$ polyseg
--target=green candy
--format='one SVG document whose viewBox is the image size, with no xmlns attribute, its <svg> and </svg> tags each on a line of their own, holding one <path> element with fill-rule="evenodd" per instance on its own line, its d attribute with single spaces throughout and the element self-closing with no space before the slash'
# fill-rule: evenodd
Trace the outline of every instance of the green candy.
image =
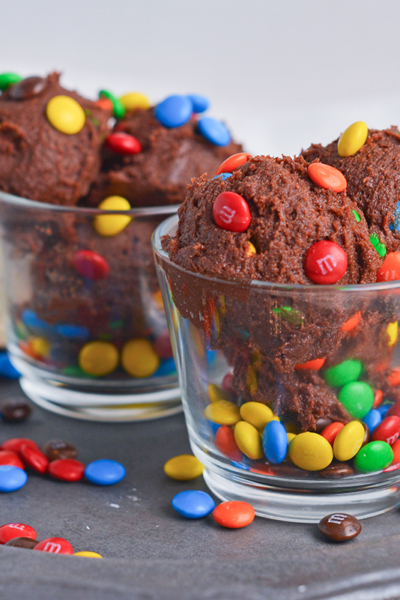
<svg viewBox="0 0 400 600">
<path fill-rule="evenodd" d="M 326 383 L 332 387 L 341 387 L 349 383 L 356 381 L 362 372 L 362 363 L 357 360 L 353 360 L 349 359 L 326 370 L 324 376 Z"/>
<path fill-rule="evenodd" d="M 101 90 L 99 93 L 100 98 L 105 98 L 109 99 L 112 103 L 113 107 L 113 114 L 116 119 L 120 119 L 124 117 L 126 112 L 124 107 L 119 99 L 114 95 L 110 92 L 106 90 Z"/>
<path fill-rule="evenodd" d="M 21 76 L 15 73 L 10 72 L 8 73 L 4 73 L 0 74 L 0 90 L 5 91 L 3 90 L 7 90 L 10 85 L 17 83 L 22 80 Z"/>
<path fill-rule="evenodd" d="M 343 405 L 352 417 L 357 419 L 361 419 L 371 410 L 374 399 L 374 393 L 370 386 L 364 382 L 354 381 L 343 386 L 338 395 L 338 399 Z"/>
<path fill-rule="evenodd" d="M 366 473 L 377 471 L 384 469 L 390 465 L 393 459 L 393 451 L 389 444 L 383 441 L 373 441 L 362 447 L 356 455 L 354 459 L 354 466 L 359 472 Z"/>
<path fill-rule="evenodd" d="M 361 221 L 361 217 L 359 215 L 356 210 L 354 210 L 352 211 L 357 222 L 360 222 Z"/>
<path fill-rule="evenodd" d="M 62 370 L 63 374 L 71 377 L 79 377 L 92 378 L 96 378 L 93 376 L 88 374 L 82 370 L 79 366 L 75 365 L 71 365 L 66 367 Z"/>
<path fill-rule="evenodd" d="M 304 318 L 299 310 L 294 310 L 289 306 L 283 306 L 279 308 L 277 307 L 272 309 L 272 311 L 279 316 L 288 323 L 297 327 L 300 327 L 304 322 Z"/>
</svg>

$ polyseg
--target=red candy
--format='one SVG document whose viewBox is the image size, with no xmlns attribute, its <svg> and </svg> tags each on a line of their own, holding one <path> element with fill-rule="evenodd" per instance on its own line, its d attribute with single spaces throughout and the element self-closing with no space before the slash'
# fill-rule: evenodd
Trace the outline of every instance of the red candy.
<svg viewBox="0 0 400 600">
<path fill-rule="evenodd" d="M 394 456 L 393 460 L 391 464 L 394 465 L 396 465 L 400 463 L 400 439 L 396 440 L 392 446 L 393 456 Z"/>
<path fill-rule="evenodd" d="M 224 192 L 219 194 L 214 202 L 213 211 L 214 220 L 219 227 L 226 230 L 236 232 L 244 232 L 250 224 L 251 220 L 251 216 L 249 207 L 245 199 L 241 196 L 233 192 Z"/>
<path fill-rule="evenodd" d="M 230 173 L 240 166 L 246 163 L 251 157 L 251 155 L 247 153 L 238 153 L 231 156 L 223 162 L 217 170 L 216 175 L 223 173 Z"/>
<path fill-rule="evenodd" d="M 295 368 L 297 370 L 304 370 L 309 369 L 314 370 L 318 370 L 322 367 L 326 360 L 326 358 L 319 358 L 321 359 L 316 359 L 308 361 L 305 363 L 296 365 Z"/>
<path fill-rule="evenodd" d="M 20 450 L 20 454 L 22 459 L 25 464 L 41 474 L 45 473 L 49 464 L 49 462 L 47 458 L 38 448 L 34 448 L 26 444 L 21 446 Z"/>
<path fill-rule="evenodd" d="M 25 469 L 24 465 L 21 460 L 17 453 L 13 451 L 0 450 L 0 465 L 9 465 L 17 467 L 21 469 Z"/>
<path fill-rule="evenodd" d="M 74 255 L 72 260 L 73 266 L 78 273 L 82 276 L 95 281 L 103 279 L 109 275 L 109 266 L 103 257 L 91 251 L 85 250 L 79 250 Z"/>
<path fill-rule="evenodd" d="M 57 554 L 62 554 L 73 555 L 73 549 L 70 543 L 66 540 L 62 538 L 56 537 L 52 537 L 41 541 L 32 549 L 35 550 Z"/>
<path fill-rule="evenodd" d="M 11 524 L 6 524 L 0 527 L 0 544 L 6 544 L 10 540 L 19 537 L 24 537 L 36 540 L 37 536 L 36 531 L 31 527 L 27 525 L 19 523 L 9 523 Z"/>
<path fill-rule="evenodd" d="M 220 525 L 229 528 L 240 528 L 248 525 L 255 519 L 255 512 L 253 507 L 248 503 L 240 501 L 228 501 L 220 504 L 215 508 L 212 514 L 215 521 Z"/>
<path fill-rule="evenodd" d="M 238 447 L 234 437 L 234 433 L 231 428 L 225 425 L 221 425 L 218 429 L 215 436 L 215 445 L 218 450 L 225 456 L 231 460 L 239 463 L 242 459 L 242 453 Z"/>
<path fill-rule="evenodd" d="M 224 377 L 223 381 L 222 382 L 222 387 L 225 391 L 232 392 L 233 390 L 233 374 L 229 373 L 227 373 Z"/>
<path fill-rule="evenodd" d="M 12 438 L 2 443 L 1 450 L 13 451 L 18 453 L 23 445 L 27 445 L 33 448 L 38 448 L 37 444 L 34 441 L 27 438 Z"/>
<path fill-rule="evenodd" d="M 58 459 L 51 462 L 48 467 L 48 473 L 55 478 L 68 482 L 74 482 L 83 479 L 85 467 L 82 463 L 75 459 L 66 459 Z"/>
<path fill-rule="evenodd" d="M 323 240 L 313 244 L 307 251 L 305 259 L 304 267 L 307 277 L 316 284 L 326 285 L 333 284 L 339 281 L 347 270 L 347 256 L 343 248 L 334 242 Z"/>
<path fill-rule="evenodd" d="M 388 253 L 382 265 L 378 270 L 377 275 L 377 282 L 382 282 L 400 280 L 400 252 L 392 252 Z"/>
<path fill-rule="evenodd" d="M 141 150 L 141 146 L 139 142 L 136 138 L 129 134 L 121 132 L 111 134 L 106 138 L 105 142 L 108 148 L 112 151 L 119 154 L 129 155 L 139 153 Z"/>
<path fill-rule="evenodd" d="M 383 441 L 391 445 L 398 439 L 400 431 L 400 417 L 396 416 L 391 416 L 384 418 L 382 422 L 375 428 L 372 434 L 372 441 Z"/>
<path fill-rule="evenodd" d="M 347 187 L 347 181 L 343 174 L 337 169 L 329 165 L 321 163 L 311 163 L 308 168 L 308 175 L 313 182 L 320 187 L 327 189 L 330 189 L 335 192 L 343 192 Z"/>
<path fill-rule="evenodd" d="M 332 446 L 334 442 L 334 441 L 336 437 L 340 431 L 344 426 L 344 424 L 340 422 L 334 422 L 329 425 L 325 427 L 321 434 Z"/>
<path fill-rule="evenodd" d="M 385 417 L 394 416 L 400 417 L 400 402 L 395 402 L 389 409 L 386 414 Z M 383 396 L 382 394 L 382 398 L 383 400 Z"/>
<path fill-rule="evenodd" d="M 399 386 L 400 384 L 400 368 L 395 368 L 388 377 L 388 379 L 389 383 L 393 386 Z"/>
</svg>

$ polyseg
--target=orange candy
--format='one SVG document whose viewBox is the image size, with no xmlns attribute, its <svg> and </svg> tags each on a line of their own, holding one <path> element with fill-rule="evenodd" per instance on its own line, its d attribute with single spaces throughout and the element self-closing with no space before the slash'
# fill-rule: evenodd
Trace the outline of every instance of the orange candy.
<svg viewBox="0 0 400 600">
<path fill-rule="evenodd" d="M 112 101 L 106 98 L 102 98 L 94 102 L 95 106 L 96 106 L 104 110 L 108 110 L 112 112 L 113 110 L 113 106 Z"/>
<path fill-rule="evenodd" d="M 340 431 L 344 426 L 344 424 L 340 422 L 333 422 L 325 428 L 324 429 L 321 433 L 322 437 L 323 436 L 332 446 L 336 437 Z"/>
<path fill-rule="evenodd" d="M 377 282 L 382 282 L 400 280 L 400 252 L 390 252 L 386 257 L 382 265 L 379 269 L 377 273 Z"/>
<path fill-rule="evenodd" d="M 316 359 L 309 361 L 306 362 L 302 364 L 299 364 L 295 366 L 295 370 L 306 370 L 304 369 L 318 370 L 322 367 L 325 362 L 326 358 L 319 358 L 321 359 Z"/>
<path fill-rule="evenodd" d="M 372 409 L 374 409 L 378 407 L 382 402 L 384 397 L 383 394 L 382 390 L 379 389 L 375 391 L 374 397 L 374 401 L 372 407 Z"/>
<path fill-rule="evenodd" d="M 242 461 L 242 453 L 238 447 L 234 437 L 234 433 L 230 427 L 226 425 L 221 425 L 218 429 L 215 436 L 215 445 L 218 450 L 225 456 L 231 460 L 238 462 Z"/>
<path fill-rule="evenodd" d="M 389 376 L 388 378 L 389 382 L 392 386 L 396 386 L 400 385 L 400 368 L 395 368 Z"/>
<path fill-rule="evenodd" d="M 222 173 L 230 173 L 240 166 L 246 163 L 251 157 L 251 155 L 247 153 L 238 153 L 231 156 L 222 163 L 218 169 L 216 173 L 218 175 Z"/>
<path fill-rule="evenodd" d="M 400 463 L 400 439 L 397 439 L 391 447 L 393 452 L 394 457 L 393 458 L 392 465 Z"/>
<path fill-rule="evenodd" d="M 308 168 L 308 175 L 315 184 L 326 189 L 330 189 L 335 192 L 343 192 L 347 187 L 347 181 L 343 174 L 337 169 L 329 165 L 321 163 L 311 163 Z"/>
<path fill-rule="evenodd" d="M 359 323 L 361 318 L 361 312 L 358 312 L 349 319 L 341 326 L 341 330 L 346 332 L 350 331 L 356 327 Z"/>
<path fill-rule="evenodd" d="M 221 526 L 234 529 L 243 527 L 248 525 L 255 519 L 255 512 L 253 507 L 249 503 L 240 501 L 228 501 L 220 504 L 215 508 L 212 514 L 215 521 Z"/>
</svg>

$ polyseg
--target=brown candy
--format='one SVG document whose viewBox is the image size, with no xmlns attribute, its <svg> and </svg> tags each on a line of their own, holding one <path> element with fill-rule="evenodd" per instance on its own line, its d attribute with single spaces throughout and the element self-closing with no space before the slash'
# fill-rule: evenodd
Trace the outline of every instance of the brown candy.
<svg viewBox="0 0 400 600">
<path fill-rule="evenodd" d="M 39 95 L 43 92 L 47 85 L 47 80 L 43 78 L 37 76 L 33 76 L 24 79 L 10 87 L 9 96 L 14 100 L 23 100 Z"/>
<path fill-rule="evenodd" d="M 18 537 L 10 540 L 3 545 L 8 546 L 9 546 L 28 549 L 33 549 L 38 543 L 38 541 L 30 538 L 24 537 Z"/>
<path fill-rule="evenodd" d="M 370 438 L 370 432 L 368 426 L 364 423 L 362 421 L 362 424 L 365 430 L 364 441 L 363 439 L 362 447 L 366 445 L 369 442 Z"/>
<path fill-rule="evenodd" d="M 77 454 L 76 448 L 71 444 L 63 440 L 55 439 L 47 442 L 43 448 L 43 452 L 47 458 L 50 462 L 55 460 L 69 458 L 76 458 Z"/>
<path fill-rule="evenodd" d="M 23 400 L 16 398 L 11 398 L 0 402 L 0 413 L 3 419 L 4 420 L 10 422 L 21 422 L 27 419 L 31 413 L 31 409 L 29 405 Z"/>
<path fill-rule="evenodd" d="M 338 479 L 349 476 L 354 474 L 354 469 L 346 463 L 337 462 L 339 463 L 333 463 L 319 473 L 320 476 L 327 479 Z"/>
<path fill-rule="evenodd" d="M 271 470 L 273 474 L 279 477 L 299 478 L 303 479 L 309 477 L 309 472 L 291 465 L 280 463 L 282 464 L 271 465 Z"/>
<path fill-rule="evenodd" d="M 333 541 L 340 542 L 349 540 L 359 535 L 362 529 L 361 523 L 353 516 L 343 513 L 333 513 L 325 517 L 319 522 L 318 529 L 324 536 Z"/>
<path fill-rule="evenodd" d="M 325 428 L 333 422 L 331 419 L 327 418 L 321 418 L 316 421 L 316 431 L 317 433 L 321 433 Z"/>
</svg>

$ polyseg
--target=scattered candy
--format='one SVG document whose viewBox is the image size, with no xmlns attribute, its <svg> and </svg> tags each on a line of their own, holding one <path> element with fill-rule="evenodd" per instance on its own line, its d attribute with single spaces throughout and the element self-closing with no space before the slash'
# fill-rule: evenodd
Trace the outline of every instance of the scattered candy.
<svg viewBox="0 0 400 600">
<path fill-rule="evenodd" d="M 221 453 L 232 461 L 240 463 L 243 457 L 241 452 L 236 442 L 234 433 L 230 427 L 225 425 L 221 425 L 217 430 L 215 434 L 215 441 L 214 439 L 215 446 Z"/>
<path fill-rule="evenodd" d="M 18 467 L 18 468 L 23 469 L 25 468 L 19 456 L 16 452 L 4 450 L 0 450 L 0 465 L 6 465 Z"/>
<path fill-rule="evenodd" d="M 189 94 L 188 97 L 192 103 L 193 111 L 194 112 L 198 114 L 204 112 L 209 109 L 210 103 L 209 99 L 204 96 L 197 94 Z"/>
<path fill-rule="evenodd" d="M 117 349 L 112 343 L 101 341 L 94 341 L 87 344 L 82 348 L 79 354 L 79 365 L 82 370 L 90 375 L 99 376 L 104 376 L 110 374 L 117 368 L 119 361 L 119 354 Z"/>
<path fill-rule="evenodd" d="M 132 112 L 138 109 L 146 110 L 152 106 L 147 96 L 139 92 L 130 92 L 120 97 L 120 101 L 125 110 Z"/>
<path fill-rule="evenodd" d="M 241 420 L 239 409 L 237 405 L 231 402 L 222 400 L 220 401 L 216 401 L 207 406 L 204 412 L 204 416 L 209 420 L 220 425 L 234 425 Z"/>
<path fill-rule="evenodd" d="M 11 523 L 0 526 L 0 544 L 5 544 L 12 539 L 16 538 L 23 537 L 31 539 L 36 540 L 37 534 L 33 528 L 28 525 L 23 524 L 19 523 Z"/>
<path fill-rule="evenodd" d="M 262 448 L 267 458 L 271 463 L 276 464 L 281 463 L 286 457 L 288 446 L 288 440 L 286 431 L 283 425 L 275 420 L 271 420 L 266 426 L 263 432 L 262 441 Z"/>
<path fill-rule="evenodd" d="M 374 399 L 374 395 L 370 386 L 364 382 L 354 381 L 343 386 L 338 395 L 338 399 L 344 406 L 351 416 L 357 419 L 362 419 L 371 410 Z"/>
<path fill-rule="evenodd" d="M 165 359 L 172 358 L 173 354 L 172 349 L 171 342 L 168 330 L 166 330 L 160 334 L 155 341 L 154 345 L 154 349 L 160 358 Z"/>
<path fill-rule="evenodd" d="M 236 443 L 240 450 L 249 458 L 255 460 L 262 458 L 263 452 L 259 431 L 251 424 L 245 421 L 240 421 L 235 425 L 234 434 Z"/>
<path fill-rule="evenodd" d="M 129 134 L 122 132 L 116 132 L 108 135 L 105 141 L 106 146 L 112 151 L 118 154 L 125 155 L 130 155 L 138 153 L 141 151 L 141 146 L 138 140 L 133 136 Z"/>
<path fill-rule="evenodd" d="M 321 163 L 313 163 L 308 166 L 307 172 L 310 179 L 317 185 L 325 189 L 330 189 L 334 192 L 338 193 L 344 191 L 347 187 L 347 181 L 343 174 L 337 169 L 329 165 Z"/>
<path fill-rule="evenodd" d="M 328 441 L 322 436 L 318 434 L 310 432 L 305 432 L 299 434 L 294 438 L 289 447 L 289 458 L 295 465 L 302 469 L 310 471 L 316 471 L 324 469 L 332 462 L 333 456 L 333 452 L 332 447 Z"/>
<path fill-rule="evenodd" d="M 379 389 L 375 391 L 374 398 L 373 409 L 377 408 L 383 401 L 384 398 L 382 390 L 379 390 Z"/>
<path fill-rule="evenodd" d="M 4 73 L 0 74 L 0 90 L 3 91 L 7 90 L 12 85 L 17 83 L 22 80 L 21 76 L 17 74 L 12 72 L 7 72 L 9 73 Z"/>
<path fill-rule="evenodd" d="M 361 374 L 363 368 L 361 362 L 357 360 L 353 360 L 349 359 L 327 369 L 324 374 L 324 378 L 327 384 L 333 387 L 341 387 L 349 383 L 356 381 Z"/>
<path fill-rule="evenodd" d="M 367 426 L 371 434 L 372 434 L 376 427 L 381 423 L 382 419 L 381 413 L 377 410 L 373 408 L 363 417 L 363 424 L 364 422 Z"/>
<path fill-rule="evenodd" d="M 8 546 L 32 550 L 38 543 L 37 539 L 32 539 L 28 537 L 16 537 L 8 541 L 5 545 Z"/>
<path fill-rule="evenodd" d="M 387 416 L 391 416 L 395 415 L 396 416 L 400 416 L 400 402 L 396 402 L 392 405 L 383 405 L 388 409 L 386 413 Z"/>
<path fill-rule="evenodd" d="M 31 413 L 31 409 L 29 405 L 23 400 L 16 398 L 10 398 L 0 402 L 0 412 L 1 416 L 5 421 L 10 422 L 22 422 L 26 420 Z"/>
<path fill-rule="evenodd" d="M 197 478 L 203 473 L 204 467 L 196 457 L 192 455 L 179 455 L 167 461 L 164 466 L 164 471 L 167 476 L 178 481 L 188 481 Z"/>
<path fill-rule="evenodd" d="M 73 266 L 78 273 L 83 277 L 96 281 L 103 279 L 109 275 L 109 267 L 105 259 L 98 254 L 88 250 L 79 250 L 73 255 L 72 262 Z"/>
<path fill-rule="evenodd" d="M 222 122 L 210 117 L 204 117 L 198 120 L 198 129 L 201 134 L 209 141 L 214 144 L 220 146 L 224 146 L 228 145 L 231 141 L 231 137 L 229 131 L 226 126 Z"/>
<path fill-rule="evenodd" d="M 178 95 L 171 95 L 161 102 L 155 107 L 155 117 L 162 125 L 168 128 L 173 128 L 181 126 L 188 122 L 191 117 L 193 110 L 193 104 L 189 97 Z"/>
<path fill-rule="evenodd" d="M 123 465 L 116 461 L 105 459 L 97 460 L 89 464 L 86 468 L 84 472 L 85 477 L 91 482 L 97 485 L 104 486 L 114 485 L 124 479 L 126 471 Z"/>
<path fill-rule="evenodd" d="M 274 415 L 271 409 L 266 405 L 259 402 L 245 402 L 240 408 L 240 415 L 243 420 L 249 423 L 254 426 L 257 430 L 263 431 L 266 425 L 273 419 Z"/>
<path fill-rule="evenodd" d="M 257 251 L 254 245 L 249 241 L 247 241 L 247 251 L 246 253 L 248 257 L 252 256 L 257 253 Z"/>
<path fill-rule="evenodd" d="M 340 330 L 347 332 L 352 330 L 356 327 L 357 327 L 360 321 L 361 317 L 361 312 L 358 312 L 341 326 Z"/>
<path fill-rule="evenodd" d="M 356 210 L 352 210 L 352 212 L 357 222 L 360 222 L 361 221 L 361 217 L 359 215 Z"/>
<path fill-rule="evenodd" d="M 212 178 L 212 180 L 219 179 L 219 178 L 223 180 L 221 181 L 224 181 L 232 176 L 232 174 L 230 173 L 222 173 L 218 175 L 217 175 Z"/>
<path fill-rule="evenodd" d="M 322 430 L 321 435 L 333 446 L 336 437 L 341 430 L 344 426 L 344 424 L 340 422 L 334 422 L 330 424 L 327 427 Z"/>
<path fill-rule="evenodd" d="M 25 471 L 17 467 L 13 466 L 4 465 L 0 465 L 0 492 L 6 493 L 16 491 L 21 488 L 26 484 L 27 480 L 27 475 Z"/>
<path fill-rule="evenodd" d="M 140 378 L 146 378 L 153 374 L 158 369 L 160 362 L 159 356 L 157 355 L 151 342 L 146 339 L 137 338 L 126 342 L 121 353 L 121 363 L 126 372 L 133 377 Z"/>
<path fill-rule="evenodd" d="M 400 439 L 397 439 L 391 447 L 393 452 L 393 459 L 391 464 L 399 464 L 400 462 Z"/>
<path fill-rule="evenodd" d="M 68 339 L 77 340 L 85 340 L 90 336 L 90 332 L 88 328 L 84 326 L 72 325 L 64 324 L 60 324 L 55 326 L 55 331 L 60 335 Z"/>
<path fill-rule="evenodd" d="M 358 421 L 352 421 L 344 426 L 338 433 L 334 440 L 333 447 L 334 456 L 338 461 L 345 462 L 354 457 L 360 449 L 363 443 L 365 435 L 365 430 L 362 424 Z"/>
<path fill-rule="evenodd" d="M 113 116 L 117 119 L 122 119 L 125 115 L 125 109 L 122 103 L 119 98 L 118 98 L 110 92 L 106 90 L 101 90 L 99 93 L 99 98 L 105 98 L 111 101 L 113 108 Z"/>
<path fill-rule="evenodd" d="M 23 100 L 34 97 L 40 95 L 44 91 L 47 86 L 47 80 L 41 77 L 33 76 L 24 79 L 12 86 L 9 92 L 9 96 L 14 100 Z"/>
<path fill-rule="evenodd" d="M 95 106 L 103 110 L 107 110 L 108 111 L 113 112 L 113 106 L 112 101 L 106 98 L 101 98 L 94 102 Z"/>
<path fill-rule="evenodd" d="M 62 133 L 73 135 L 79 133 L 84 126 L 86 118 L 84 111 L 77 101 L 65 95 L 60 95 L 52 98 L 48 103 L 46 109 L 46 116 L 50 124 L 56 129 Z"/>
<path fill-rule="evenodd" d="M 296 365 L 294 370 L 305 370 L 309 369 L 313 370 L 317 370 L 321 369 L 324 364 L 326 360 L 325 358 L 320 358 L 318 359 L 310 360 L 305 363 Z"/>
<path fill-rule="evenodd" d="M 243 152 L 244 153 L 238 153 L 231 156 L 222 163 L 218 169 L 216 173 L 219 175 L 225 173 L 232 173 L 235 169 L 244 164 L 251 158 L 251 155 Z"/>
<path fill-rule="evenodd" d="M 370 236 L 370 241 L 373 246 L 379 255 L 379 256 L 383 257 L 386 255 L 387 249 L 386 251 L 386 246 L 382 243 L 381 243 L 377 234 L 373 233 Z"/>
<path fill-rule="evenodd" d="M 319 523 L 318 528 L 322 535 L 331 540 L 337 542 L 347 541 L 356 537 L 359 535 L 362 529 L 361 523 L 354 517 L 350 515 L 342 513 L 333 513 L 323 518 Z"/>
<path fill-rule="evenodd" d="M 377 275 L 377 282 L 394 281 L 400 279 L 400 252 L 390 252 L 386 257 L 382 265 L 378 270 Z"/>
<path fill-rule="evenodd" d="M 348 127 L 340 137 L 338 143 L 338 152 L 339 156 L 344 157 L 352 156 L 358 152 L 366 142 L 368 135 L 368 128 L 365 122 L 360 121 L 354 123 Z"/>
<path fill-rule="evenodd" d="M 253 507 L 247 502 L 235 501 L 228 501 L 220 504 L 215 508 L 212 514 L 213 517 L 216 522 L 223 527 L 235 529 L 247 526 L 252 523 L 255 517 L 255 512 Z"/>
<path fill-rule="evenodd" d="M 48 441 L 43 448 L 43 452 L 46 456 L 49 461 L 54 461 L 60 459 L 72 458 L 76 458 L 77 454 L 76 448 L 71 444 L 62 440 L 56 439 Z"/>
<path fill-rule="evenodd" d="M 107 215 L 101 215 L 94 217 L 93 226 L 97 233 L 105 237 L 115 236 L 125 229 L 132 219 L 132 216 L 124 215 L 105 214 Z M 99 204 L 98 208 L 102 210 L 123 211 L 129 211 L 131 207 L 128 201 L 124 198 L 120 196 L 110 196 L 105 199 Z"/>
<path fill-rule="evenodd" d="M 194 490 L 182 491 L 173 497 L 172 503 L 172 507 L 177 513 L 186 518 L 191 519 L 196 519 L 205 517 L 213 511 L 215 507 L 215 503 L 211 496 L 206 492 Z"/>
<path fill-rule="evenodd" d="M 398 337 L 398 321 L 391 323 L 388 324 L 386 331 L 389 338 L 389 342 L 388 345 L 389 347 L 395 345 L 397 341 Z"/>
<path fill-rule="evenodd" d="M 34 448 L 38 448 L 37 444 L 34 441 L 27 438 L 12 438 L 2 443 L 1 448 L 3 450 L 11 451 L 19 453 L 23 445 L 28 445 Z"/>
<path fill-rule="evenodd" d="M 390 445 L 394 444 L 395 441 L 399 438 L 400 428 L 400 416 L 387 416 L 377 425 L 372 434 L 372 441 L 376 441 L 378 440 L 383 441 Z"/>
<path fill-rule="evenodd" d="M 361 448 L 355 457 L 354 462 L 354 466 L 359 472 L 366 473 L 377 471 L 384 469 L 390 465 L 393 459 L 393 452 L 389 444 L 383 441 L 372 441 Z"/>
<path fill-rule="evenodd" d="M 76 556 L 101 559 L 102 557 L 101 555 L 95 552 L 89 551 L 81 551 L 73 554 L 75 556 Z"/>
<path fill-rule="evenodd" d="M 47 458 L 38 448 L 34 448 L 27 444 L 23 444 L 20 449 L 20 454 L 21 458 L 26 465 L 38 472 L 42 474 L 46 472 L 49 465 L 49 462 Z"/>
<path fill-rule="evenodd" d="M 62 459 L 57 459 L 49 463 L 47 471 L 50 475 L 55 478 L 63 481 L 70 482 L 75 482 L 80 480 L 84 477 L 85 468 L 83 464 L 75 459 L 69 458 Z"/>
<path fill-rule="evenodd" d="M 342 278 L 346 271 L 348 262 L 346 253 L 343 248 L 334 242 L 326 240 L 322 240 L 311 245 L 306 254 L 305 258 L 304 267 L 307 277 L 314 283 L 324 285 L 334 284 Z"/>
<path fill-rule="evenodd" d="M 245 199 L 241 196 L 233 192 L 223 192 L 218 195 L 214 202 L 213 211 L 214 220 L 219 227 L 226 230 L 240 233 L 245 231 L 249 227 L 251 220 L 251 216 L 249 207 Z"/>
<path fill-rule="evenodd" d="M 382 420 L 389 411 L 391 407 L 391 405 L 389 404 L 385 404 L 377 407 L 377 409 L 380 414 L 382 418 Z"/>
<path fill-rule="evenodd" d="M 333 463 L 319 473 L 320 476 L 326 479 L 340 479 L 344 477 L 350 476 L 354 474 L 354 469 L 346 463 Z"/>
<path fill-rule="evenodd" d="M 70 543 L 66 540 L 62 538 L 56 537 L 50 537 L 38 543 L 33 549 L 34 550 L 46 552 L 56 554 L 62 554 L 73 555 L 73 549 Z"/>
<path fill-rule="evenodd" d="M 5 377 L 11 379 L 17 379 L 20 377 L 20 373 L 15 369 L 10 360 L 7 352 L 0 352 L 0 376 Z"/>
<path fill-rule="evenodd" d="M 218 385 L 213 383 L 210 383 L 207 389 L 209 398 L 211 402 L 216 402 L 222 400 L 224 400 L 231 401 L 232 399 L 230 392 L 229 392 Z"/>
</svg>

